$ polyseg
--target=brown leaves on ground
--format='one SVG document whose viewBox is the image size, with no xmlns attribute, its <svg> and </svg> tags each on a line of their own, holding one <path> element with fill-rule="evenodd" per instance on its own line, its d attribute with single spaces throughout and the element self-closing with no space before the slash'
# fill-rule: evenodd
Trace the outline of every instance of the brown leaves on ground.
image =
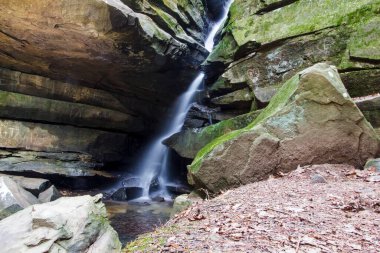
<svg viewBox="0 0 380 253">
<path fill-rule="evenodd" d="M 189 208 L 156 232 L 165 243 L 146 250 L 148 252 L 287 252 L 291 253 L 304 252 L 379 252 L 380 244 L 380 182 L 372 179 L 380 176 L 375 170 L 359 171 L 350 166 L 338 165 L 319 165 L 300 168 L 288 174 L 283 174 L 279 177 L 248 185 L 228 191 L 214 199 L 196 205 Z M 175 234 L 165 233 L 165 227 L 177 227 Z"/>
</svg>

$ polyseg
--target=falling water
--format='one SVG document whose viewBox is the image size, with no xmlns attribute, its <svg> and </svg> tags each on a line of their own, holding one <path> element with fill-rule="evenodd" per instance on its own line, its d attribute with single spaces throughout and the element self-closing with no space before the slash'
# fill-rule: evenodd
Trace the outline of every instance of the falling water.
<svg viewBox="0 0 380 253">
<path fill-rule="evenodd" d="M 162 144 L 163 141 L 181 130 L 183 124 L 187 113 L 190 108 L 191 101 L 198 88 L 203 81 L 204 74 L 200 73 L 192 83 L 187 91 L 179 97 L 175 106 L 176 110 L 173 115 L 175 115 L 173 120 L 169 121 L 163 134 L 153 142 L 147 151 L 142 157 L 142 161 L 138 166 L 138 170 L 141 176 L 141 185 L 143 189 L 143 198 L 149 198 L 149 192 L 150 184 L 157 175 L 160 187 L 160 194 L 164 197 L 169 197 L 164 186 L 167 184 L 166 179 L 168 164 L 169 148 Z"/>
<path fill-rule="evenodd" d="M 234 0 L 228 0 L 225 4 L 223 11 L 222 18 L 217 22 L 213 25 L 211 32 L 210 32 L 208 37 L 205 42 L 205 48 L 210 52 L 211 52 L 214 46 L 214 39 L 221 26 L 222 26 L 227 18 L 228 12 L 233 1 Z"/>
<path fill-rule="evenodd" d="M 165 186 L 169 184 L 167 176 L 169 167 L 168 163 L 170 151 L 169 148 L 162 144 L 163 141 L 181 130 L 195 94 L 203 82 L 204 74 L 201 72 L 193 81 L 187 91 L 180 96 L 173 108 L 175 108 L 173 119 L 169 120 L 162 133 L 150 145 L 148 149 L 141 157 L 141 161 L 137 165 L 138 176 L 142 182 L 140 184 L 143 189 L 143 195 L 141 199 L 149 199 L 149 191 L 153 180 L 157 179 L 159 184 L 159 195 L 165 198 L 170 198 Z M 226 4 L 223 12 L 223 18 L 215 23 L 205 43 L 205 48 L 209 51 L 211 51 L 214 45 L 214 38 L 220 27 L 224 22 L 227 17 L 228 9 L 233 1 L 229 0 Z"/>
</svg>

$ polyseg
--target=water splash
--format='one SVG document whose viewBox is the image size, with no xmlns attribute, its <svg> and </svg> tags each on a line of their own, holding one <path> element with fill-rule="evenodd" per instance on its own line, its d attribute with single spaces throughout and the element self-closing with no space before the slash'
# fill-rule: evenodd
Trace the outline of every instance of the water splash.
<svg viewBox="0 0 380 253">
<path fill-rule="evenodd" d="M 194 96 L 203 81 L 204 73 L 200 73 L 192 83 L 187 91 L 179 97 L 174 107 L 176 109 L 173 114 L 174 118 L 165 125 L 163 133 L 155 140 L 150 144 L 148 149 L 142 157 L 142 161 L 137 166 L 138 173 L 141 179 L 141 186 L 143 189 L 143 199 L 149 199 L 149 191 L 151 183 L 156 177 L 160 186 L 159 192 L 164 198 L 168 198 L 169 194 L 167 193 L 165 185 L 167 184 L 169 148 L 162 143 L 163 141 L 181 130 L 191 103 Z"/>
</svg>

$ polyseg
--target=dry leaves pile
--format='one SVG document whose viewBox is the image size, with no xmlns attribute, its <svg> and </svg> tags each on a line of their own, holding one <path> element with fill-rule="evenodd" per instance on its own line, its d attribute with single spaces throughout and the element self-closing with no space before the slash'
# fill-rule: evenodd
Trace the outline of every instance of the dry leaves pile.
<svg viewBox="0 0 380 253">
<path fill-rule="evenodd" d="M 380 246 L 380 189 L 379 174 L 375 170 L 359 171 L 350 166 L 336 165 L 320 165 L 316 166 L 299 168 L 287 175 L 244 186 L 237 189 L 228 191 L 216 198 L 196 205 L 183 212 L 164 226 L 169 227 L 177 226 L 175 232 L 168 233 L 166 229 L 159 229 L 155 234 L 165 241 L 164 246 L 154 245 L 147 252 L 287 252 L 291 253 L 304 252 L 379 252 Z"/>
</svg>

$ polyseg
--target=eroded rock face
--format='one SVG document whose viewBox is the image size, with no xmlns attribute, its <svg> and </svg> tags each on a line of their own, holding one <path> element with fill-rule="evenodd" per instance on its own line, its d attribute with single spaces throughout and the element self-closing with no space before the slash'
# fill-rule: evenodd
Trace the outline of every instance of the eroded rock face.
<svg viewBox="0 0 380 253">
<path fill-rule="evenodd" d="M 167 76 L 178 76 L 173 69 L 195 66 L 203 60 L 205 53 L 202 47 L 203 41 L 208 28 L 207 14 L 201 1 L 184 1 L 180 3 L 173 1 L 126 1 L 122 2 L 118 0 L 106 1 L 87 0 L 83 1 L 27 1 L 20 2 L 8 1 L 2 1 L 0 8 L 3 14 L 0 21 L 1 34 L 0 39 L 7 47 L 1 47 L 0 66 L 18 70 L 25 73 L 32 73 L 58 80 L 70 80 L 90 87 L 104 89 L 110 91 L 123 92 L 125 97 L 136 96 L 148 102 L 155 99 L 166 100 L 160 96 L 173 89 L 178 91 L 182 89 L 173 83 Z M 180 73 L 179 78 L 185 80 L 187 76 Z M 178 94 L 169 92 L 173 98 Z"/>
<path fill-rule="evenodd" d="M 105 207 L 101 200 L 101 194 L 94 197 L 86 196 L 67 198 L 61 198 L 53 202 L 31 206 L 1 221 L 0 222 L 0 240 L 2 247 L 2 252 L 6 253 L 17 252 L 106 252 L 115 253 L 121 251 L 121 245 L 117 234 L 109 224 Z"/>
<path fill-rule="evenodd" d="M 231 8 L 229 21 L 225 27 L 222 39 L 207 60 L 206 66 L 211 74 L 218 75 L 224 72 L 215 84 L 210 87 L 211 97 L 218 96 L 232 92 L 238 89 L 249 87 L 258 101 L 262 103 L 268 103 L 272 97 L 283 83 L 299 71 L 320 62 L 327 62 L 336 66 L 341 73 L 341 77 L 349 93 L 353 97 L 367 95 L 380 91 L 379 83 L 380 79 L 379 70 L 380 35 L 378 10 L 380 2 L 372 0 L 353 0 L 342 2 L 334 2 L 322 0 L 303 1 L 281 0 L 267 1 L 235 0 Z M 216 91 L 220 94 L 213 95 Z"/>
<path fill-rule="evenodd" d="M 201 0 L 176 1 L 172 0 L 156 1 L 85 0 L 81 1 L 66 0 L 52 1 L 5 1 L 0 3 L 0 116 L 0 149 L 25 150 L 32 153 L 26 156 L 32 157 L 34 152 L 75 152 L 92 158 L 82 161 L 64 161 L 60 158 L 38 159 L 27 164 L 25 159 L 12 155 L 0 158 L 0 171 L 13 171 L 38 170 L 43 173 L 54 173 L 54 165 L 63 164 L 55 169 L 56 174 L 65 175 L 93 175 L 99 164 L 118 161 L 132 155 L 136 149 L 135 140 L 140 140 L 162 120 L 162 116 L 175 99 L 186 87 L 196 73 L 196 68 L 205 59 L 207 52 L 202 45 L 209 30 L 210 16 L 205 2 Z M 16 165 L 21 158 L 21 165 Z"/>
<path fill-rule="evenodd" d="M 189 181 L 199 188 L 205 188 L 212 192 L 216 193 L 221 190 L 264 179 L 273 173 L 290 171 L 296 169 L 298 165 L 330 163 L 345 163 L 359 167 L 364 165 L 368 158 L 376 157 L 379 152 L 379 139 L 372 127 L 366 120 L 349 96 L 335 68 L 325 64 L 318 64 L 301 72 L 286 82 L 273 98 L 265 110 L 247 127 L 230 133 L 214 140 L 199 152 L 189 169 Z"/>
</svg>

